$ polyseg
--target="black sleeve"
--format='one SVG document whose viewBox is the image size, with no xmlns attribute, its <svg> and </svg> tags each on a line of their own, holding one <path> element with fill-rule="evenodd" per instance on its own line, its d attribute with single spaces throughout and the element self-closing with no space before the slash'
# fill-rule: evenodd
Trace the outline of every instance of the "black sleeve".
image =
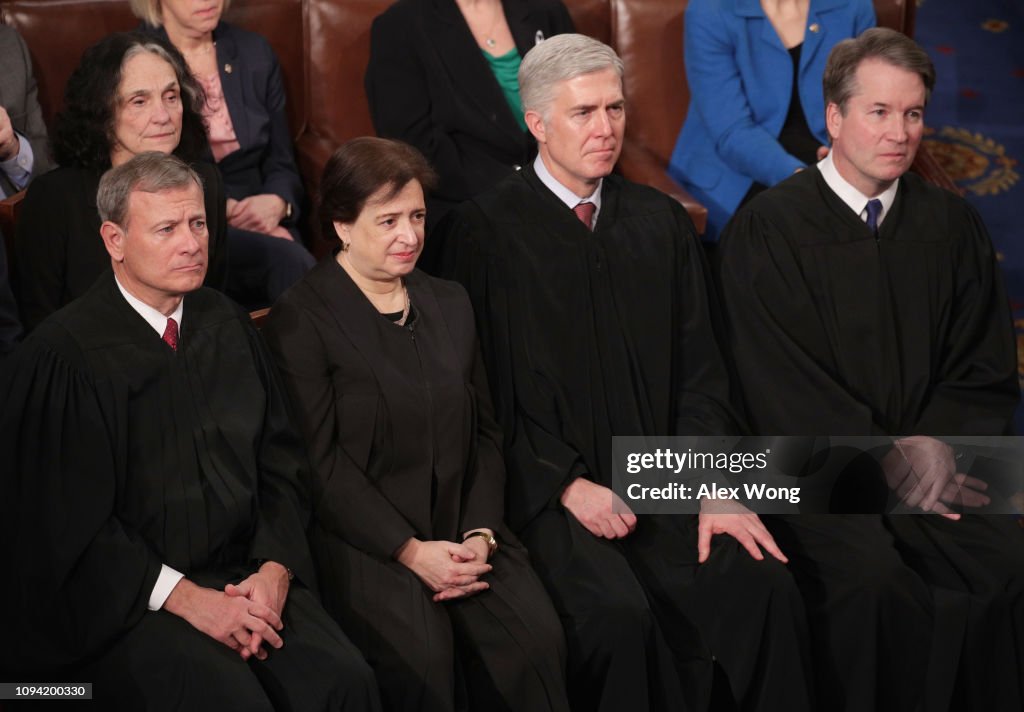
<svg viewBox="0 0 1024 712">
<path fill-rule="evenodd" d="M 797 257 L 787 239 L 769 220 L 749 209 L 738 212 L 724 231 L 720 251 L 720 279 L 729 343 L 739 376 L 740 389 L 753 433 L 767 435 L 829 433 L 884 434 L 884 429 L 875 422 L 870 405 L 858 399 L 816 355 L 831 353 L 830 345 L 824 341 L 827 330 L 816 309 L 817 301 L 804 280 Z"/>
<path fill-rule="evenodd" d="M 731 388 L 731 362 L 724 347 L 725 339 L 724 326 L 709 267 L 690 218 L 681 206 L 673 205 L 677 240 L 675 281 L 678 292 L 674 326 L 677 340 L 674 351 L 677 361 L 673 372 L 682 381 L 676 385 L 675 422 L 673 435 L 721 435 L 736 434 L 742 430 L 742 421 Z"/>
<path fill-rule="evenodd" d="M 311 590 L 317 590 L 314 569 L 306 540 L 309 518 L 308 495 L 304 485 L 308 481 L 310 466 L 301 438 L 294 425 L 285 390 L 262 339 L 251 325 L 247 330 L 251 343 L 252 351 L 266 394 L 266 405 L 263 428 L 258 446 L 259 488 L 258 498 L 260 510 L 250 549 L 250 560 L 272 560 L 289 567 Z"/>
<path fill-rule="evenodd" d="M 940 379 L 934 384 L 916 427 L 918 433 L 933 435 L 979 435 L 1004 434 L 1010 431 L 1013 415 L 1020 399 L 1018 379 L 1016 342 L 1009 303 L 993 247 L 984 224 L 974 208 L 959 200 L 953 202 L 948 224 L 956 226 L 956 281 L 952 315 L 941 352 Z"/>
<path fill-rule="evenodd" d="M 517 346 L 511 338 L 507 295 L 503 287 L 505 267 L 498 255 L 487 249 L 488 223 L 475 204 L 468 203 L 447 215 L 434 233 L 442 247 L 439 263 L 442 276 L 459 281 L 466 288 L 475 312 L 483 357 L 490 379 L 491 392 L 497 418 L 505 436 L 504 447 L 507 470 L 506 517 L 511 529 L 518 531 L 545 508 L 556 506 L 562 490 L 576 478 L 589 475 L 580 453 L 562 439 L 558 409 L 551 395 L 535 380 L 525 357 L 515 357 Z"/>
<path fill-rule="evenodd" d="M 30 184 L 22 204 L 15 235 L 16 272 L 13 278 L 14 289 L 24 326 L 28 332 L 61 307 L 66 283 L 66 262 L 69 240 L 74 239 L 72 223 L 74 208 L 71 204 L 77 197 L 77 193 L 61 198 L 61 185 L 54 172 L 38 178 Z"/>
<path fill-rule="evenodd" d="M 115 453 L 106 419 L 110 409 L 103 407 L 103 391 L 82 367 L 81 356 L 59 329 L 49 324 L 21 347 L 7 364 L 9 370 L 0 381 L 0 450 L 3 454 L 4 474 L 0 479 L 0 565 L 7 574 L 0 590 L 0 604 L 10 612 L 7 643 L 0 649 L 0 668 L 8 670 L 44 670 L 81 661 L 136 624 L 146 612 L 149 597 L 162 563 L 138 533 L 115 515 Z"/>
<path fill-rule="evenodd" d="M 476 441 L 473 457 L 469 465 L 464 487 L 462 515 L 459 532 L 481 528 L 499 530 L 504 519 L 506 478 L 502 449 L 502 432 L 495 419 L 486 373 L 478 343 L 475 344 L 471 375 L 470 389 L 475 400 L 476 428 Z M 466 323 L 473 324 L 471 315 Z"/>
<path fill-rule="evenodd" d="M 316 328 L 303 308 L 282 300 L 274 307 L 264 332 L 287 389 L 294 403 L 297 422 L 309 449 L 312 465 L 309 489 L 317 522 L 325 529 L 339 536 L 355 547 L 383 559 L 390 559 L 406 540 L 416 535 L 416 530 L 380 491 L 339 441 L 337 433 L 338 421 L 342 416 L 339 398 L 331 380 L 332 363 Z M 371 417 L 375 414 L 363 412 L 362 417 Z"/>
</svg>

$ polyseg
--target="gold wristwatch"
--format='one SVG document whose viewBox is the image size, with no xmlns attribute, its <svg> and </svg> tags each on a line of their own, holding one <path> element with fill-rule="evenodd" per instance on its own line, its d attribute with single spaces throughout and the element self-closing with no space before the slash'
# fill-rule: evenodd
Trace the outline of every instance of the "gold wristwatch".
<svg viewBox="0 0 1024 712">
<path fill-rule="evenodd" d="M 498 543 L 495 537 L 491 534 L 485 531 L 475 531 L 470 533 L 463 538 L 463 543 L 474 537 L 480 537 L 484 539 L 488 546 L 488 555 L 489 557 L 494 555 L 498 548 Z"/>
</svg>

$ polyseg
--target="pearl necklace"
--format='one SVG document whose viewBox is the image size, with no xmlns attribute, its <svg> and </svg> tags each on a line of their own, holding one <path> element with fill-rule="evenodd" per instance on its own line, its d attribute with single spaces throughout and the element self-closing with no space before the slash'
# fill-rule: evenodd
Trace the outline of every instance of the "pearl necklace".
<svg viewBox="0 0 1024 712">
<path fill-rule="evenodd" d="M 403 282 L 404 306 L 401 318 L 396 323 L 400 326 L 404 326 L 409 316 L 411 308 L 409 296 L 407 289 Z"/>
</svg>

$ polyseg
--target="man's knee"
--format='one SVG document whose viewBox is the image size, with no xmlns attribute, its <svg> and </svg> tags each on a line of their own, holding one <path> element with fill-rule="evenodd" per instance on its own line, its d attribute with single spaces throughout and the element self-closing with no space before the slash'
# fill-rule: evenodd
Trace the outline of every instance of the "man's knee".
<svg viewBox="0 0 1024 712">
<path fill-rule="evenodd" d="M 567 628 L 566 633 L 571 645 L 573 637 L 593 655 L 610 658 L 622 655 L 633 656 L 646 648 L 656 629 L 652 613 L 645 599 L 636 600 L 626 599 L 611 600 L 593 608 L 585 614 L 575 618 L 572 625 L 573 633 Z"/>
<path fill-rule="evenodd" d="M 377 698 L 377 681 L 373 670 L 354 646 L 349 650 L 338 649 L 332 657 L 324 664 L 328 669 L 328 679 L 332 682 L 329 697 L 335 700 L 368 700 Z"/>
</svg>

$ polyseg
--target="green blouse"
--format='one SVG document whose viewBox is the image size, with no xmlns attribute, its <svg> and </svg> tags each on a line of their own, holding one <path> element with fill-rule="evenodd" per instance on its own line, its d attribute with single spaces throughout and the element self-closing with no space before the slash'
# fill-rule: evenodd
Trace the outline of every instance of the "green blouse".
<svg viewBox="0 0 1024 712">
<path fill-rule="evenodd" d="M 517 76 L 521 62 L 521 58 L 517 48 L 513 48 L 503 56 L 495 57 L 485 50 L 483 53 L 518 123 L 523 130 L 527 130 L 524 118 L 520 96 Z"/>
</svg>

